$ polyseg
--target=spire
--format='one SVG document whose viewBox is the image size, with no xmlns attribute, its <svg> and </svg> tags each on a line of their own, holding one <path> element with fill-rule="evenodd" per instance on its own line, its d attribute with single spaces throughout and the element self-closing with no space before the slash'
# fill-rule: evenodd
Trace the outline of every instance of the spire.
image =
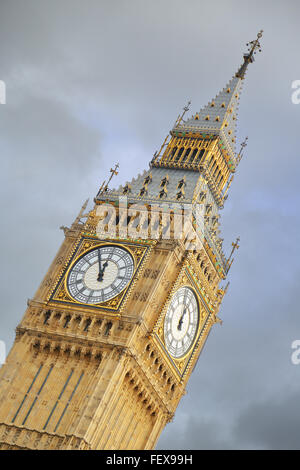
<svg viewBox="0 0 300 470">
<path fill-rule="evenodd" d="M 244 79 L 248 64 L 254 62 L 254 55 L 256 54 L 257 50 L 261 53 L 261 46 L 259 40 L 262 36 L 263 30 L 261 30 L 257 35 L 257 39 L 246 44 L 248 48 L 248 53 L 244 54 L 244 62 L 236 74 L 236 78 L 237 77 Z"/>
<path fill-rule="evenodd" d="M 248 64 L 254 62 L 254 56 L 257 50 L 261 51 L 259 39 L 263 36 L 261 30 L 254 41 L 247 43 L 248 51 L 244 56 L 244 62 L 241 66 L 238 71 L 218 95 L 197 113 L 187 120 L 182 120 L 176 122 L 173 131 L 184 131 L 199 132 L 209 134 L 213 136 L 220 136 L 223 144 L 233 160 L 235 159 L 236 125 L 239 100 L 243 82 Z"/>
</svg>

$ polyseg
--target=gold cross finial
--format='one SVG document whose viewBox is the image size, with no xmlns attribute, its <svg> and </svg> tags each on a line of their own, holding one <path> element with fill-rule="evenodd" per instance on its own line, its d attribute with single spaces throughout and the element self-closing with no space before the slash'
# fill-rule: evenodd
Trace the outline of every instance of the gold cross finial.
<svg viewBox="0 0 300 470">
<path fill-rule="evenodd" d="M 117 164 L 119 163 L 115 164 L 115 168 L 113 169 L 111 168 L 110 170 L 111 174 L 107 184 L 106 185 L 105 190 L 109 189 L 108 188 L 108 186 L 110 182 L 114 175 L 117 175 L 118 173 L 117 169 L 119 168 L 119 164 Z"/>
<path fill-rule="evenodd" d="M 263 30 L 260 30 L 258 34 L 256 39 L 246 44 L 248 47 L 248 54 L 246 54 L 245 53 L 244 58 L 250 62 L 253 62 L 254 60 L 254 59 L 253 55 L 256 54 L 257 50 L 260 52 L 261 52 L 261 46 L 259 40 L 262 36 Z"/>
<path fill-rule="evenodd" d="M 248 64 L 254 62 L 254 55 L 255 55 L 257 51 L 261 52 L 260 38 L 262 37 L 263 30 L 262 30 L 258 32 L 257 37 L 256 39 L 246 44 L 248 48 L 248 52 L 244 55 L 244 62 L 236 74 L 236 76 L 242 79 L 244 79 Z"/>
<path fill-rule="evenodd" d="M 234 241 L 232 244 L 233 248 L 233 252 L 234 250 L 239 248 L 239 244 L 238 244 L 240 241 L 240 237 L 237 237 L 235 244 Z"/>
<path fill-rule="evenodd" d="M 112 179 L 113 175 L 117 175 L 118 173 L 117 169 L 119 168 L 119 164 L 117 164 L 119 163 L 115 164 L 115 168 L 113 170 L 111 167 L 110 172 L 112 173 L 111 177 Z"/>
<path fill-rule="evenodd" d="M 233 247 L 229 257 L 227 261 L 227 263 L 228 265 L 230 261 L 233 254 L 235 250 L 239 248 L 240 237 L 237 237 L 236 242 L 232 242 L 232 247 Z M 233 261 L 234 260 L 232 260 L 229 266 L 230 267 Z"/>
</svg>

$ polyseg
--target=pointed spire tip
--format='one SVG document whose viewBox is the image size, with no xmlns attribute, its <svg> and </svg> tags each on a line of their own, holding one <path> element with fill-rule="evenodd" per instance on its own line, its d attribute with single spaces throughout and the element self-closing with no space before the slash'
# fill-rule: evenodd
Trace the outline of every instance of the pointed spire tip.
<svg viewBox="0 0 300 470">
<path fill-rule="evenodd" d="M 248 47 L 248 51 L 244 55 L 244 62 L 236 74 L 236 78 L 237 77 L 244 79 L 248 64 L 254 62 L 254 55 L 258 52 L 256 51 L 261 52 L 260 38 L 262 37 L 263 31 L 264 30 L 260 30 L 257 35 L 256 39 L 247 43 L 246 46 Z"/>
</svg>

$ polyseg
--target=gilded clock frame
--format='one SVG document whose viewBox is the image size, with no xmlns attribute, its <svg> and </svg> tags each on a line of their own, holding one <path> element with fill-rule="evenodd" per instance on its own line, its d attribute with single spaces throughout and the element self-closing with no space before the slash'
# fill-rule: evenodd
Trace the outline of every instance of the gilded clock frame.
<svg viewBox="0 0 300 470">
<path fill-rule="evenodd" d="M 194 288 L 193 288 L 189 285 L 182 285 L 176 289 L 171 298 L 170 298 L 165 310 L 164 315 L 162 322 L 163 334 L 163 342 L 168 353 L 172 358 L 173 359 L 177 360 L 181 360 L 188 356 L 193 348 L 198 334 L 199 325 L 200 321 L 200 306 L 198 297 L 196 292 Z M 186 288 L 192 291 L 193 295 L 194 294 L 197 306 L 197 325 L 193 340 L 185 353 L 177 358 L 171 354 L 166 345 L 165 332 L 165 320 L 170 306 L 171 306 L 174 295 L 182 288 Z"/>
<path fill-rule="evenodd" d="M 123 241 L 112 239 L 99 240 L 99 238 L 91 236 L 82 236 L 72 251 L 71 255 L 67 259 L 56 280 L 55 285 L 50 294 L 48 301 L 61 304 L 66 307 L 70 307 L 75 305 L 81 308 L 95 310 L 99 311 L 99 309 L 111 312 L 119 312 L 124 302 L 126 296 L 132 288 L 137 278 L 138 273 L 144 263 L 150 248 L 150 246 L 142 243 Z M 134 264 L 133 274 L 131 279 L 121 292 L 111 299 L 104 302 L 92 304 L 85 303 L 75 300 L 70 294 L 67 285 L 67 281 L 70 271 L 79 259 L 87 253 L 101 246 L 106 246 L 109 245 L 114 245 L 126 250 L 132 256 Z"/>
<path fill-rule="evenodd" d="M 181 380 L 190 368 L 195 355 L 199 352 L 206 339 L 205 332 L 211 321 L 212 312 L 201 295 L 199 287 L 192 273 L 186 265 L 181 271 L 161 310 L 160 314 L 154 327 L 152 335 L 155 343 L 164 354 L 166 356 L 171 367 Z M 195 295 L 199 311 L 199 316 L 197 330 L 193 341 L 187 352 L 179 358 L 173 357 L 168 350 L 165 343 L 164 332 L 164 323 L 166 315 L 174 294 L 182 287 L 187 287 L 191 289 Z"/>
</svg>

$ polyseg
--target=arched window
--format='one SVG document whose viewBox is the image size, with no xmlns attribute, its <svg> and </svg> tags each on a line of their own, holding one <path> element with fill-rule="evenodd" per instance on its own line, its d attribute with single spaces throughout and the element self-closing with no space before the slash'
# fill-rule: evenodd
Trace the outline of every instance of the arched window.
<svg viewBox="0 0 300 470">
<path fill-rule="evenodd" d="M 176 156 L 174 161 L 176 162 L 179 161 L 180 158 L 184 150 L 184 147 L 181 147 L 179 150 L 179 151 Z"/>
<path fill-rule="evenodd" d="M 49 319 L 51 315 L 51 311 L 49 309 L 44 315 L 44 323 L 42 324 L 46 325 L 44 324 L 48 324 L 48 319 Z"/>
<path fill-rule="evenodd" d="M 86 331 L 84 332 L 88 331 L 90 324 L 91 326 L 92 321 L 89 317 L 85 322 L 84 330 L 82 331 Z"/>
<path fill-rule="evenodd" d="M 185 153 L 182 159 L 182 162 L 185 162 L 187 159 L 191 150 L 191 148 L 188 148 Z"/>
<path fill-rule="evenodd" d="M 105 326 L 104 336 L 108 336 L 110 335 L 110 331 L 112 327 L 112 322 L 107 322 Z"/>
<path fill-rule="evenodd" d="M 143 187 L 140 191 L 139 195 L 141 196 L 145 196 L 143 195 L 147 194 L 147 192 L 146 187 Z"/>
<path fill-rule="evenodd" d="M 164 177 L 161 181 L 160 186 L 163 187 L 167 186 L 168 182 L 168 176 Z"/>
<path fill-rule="evenodd" d="M 178 183 L 177 188 L 180 189 L 184 186 L 185 186 L 186 182 L 185 184 L 185 178 L 182 178 Z"/>
<path fill-rule="evenodd" d="M 198 151 L 197 147 L 196 149 L 194 149 L 190 159 L 190 162 L 195 163 L 193 161 Z"/>
<path fill-rule="evenodd" d="M 200 163 L 205 152 L 205 149 L 201 149 L 197 157 L 197 159 L 195 163 Z"/>
<path fill-rule="evenodd" d="M 176 146 L 172 149 L 171 153 L 171 157 L 174 157 L 175 153 L 176 155 L 177 150 L 177 146 Z"/>
<path fill-rule="evenodd" d="M 67 328 L 68 325 L 71 319 L 71 316 L 69 315 L 68 314 L 65 318 L 65 322 L 63 326 L 63 328 Z"/>
</svg>

